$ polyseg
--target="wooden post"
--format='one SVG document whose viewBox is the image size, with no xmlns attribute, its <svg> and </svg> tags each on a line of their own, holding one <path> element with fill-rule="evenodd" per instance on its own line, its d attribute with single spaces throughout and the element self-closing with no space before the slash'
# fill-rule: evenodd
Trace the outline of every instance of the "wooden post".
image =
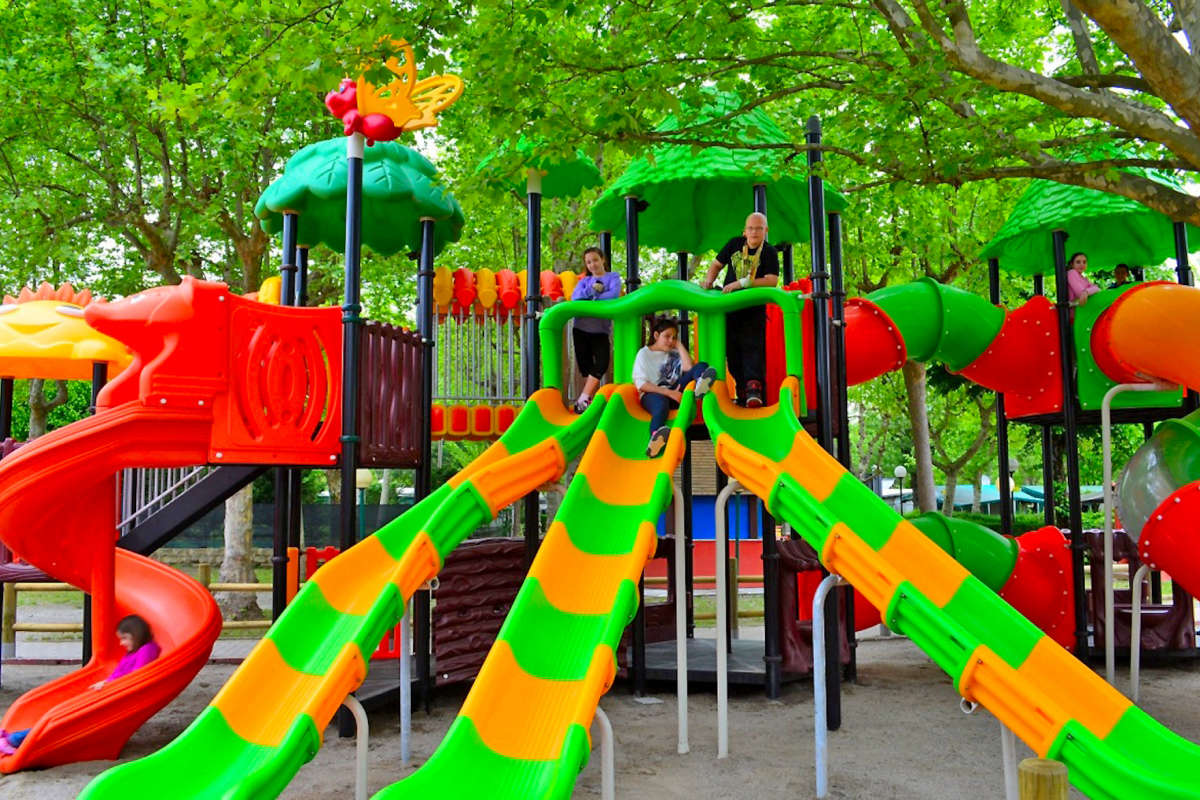
<svg viewBox="0 0 1200 800">
<path fill-rule="evenodd" d="M 1019 800 L 1066 800 L 1068 796 L 1068 771 L 1066 765 L 1057 761 L 1038 758 L 1028 758 L 1021 761 L 1018 767 Z"/>
<path fill-rule="evenodd" d="M 211 585 L 211 565 L 207 562 L 201 562 L 198 566 L 198 570 L 197 581 L 207 588 Z"/>
<path fill-rule="evenodd" d="M 3 583 L 2 617 L 0 617 L 0 653 L 7 658 L 15 657 L 15 633 L 14 629 L 16 612 L 17 591 L 14 583 Z"/>
</svg>

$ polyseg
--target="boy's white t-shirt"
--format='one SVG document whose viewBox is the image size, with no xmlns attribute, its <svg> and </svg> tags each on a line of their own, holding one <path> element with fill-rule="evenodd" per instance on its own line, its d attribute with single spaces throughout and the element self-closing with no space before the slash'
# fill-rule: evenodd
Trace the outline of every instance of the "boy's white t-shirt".
<svg viewBox="0 0 1200 800">
<path fill-rule="evenodd" d="M 645 383 L 677 389 L 682 371 L 679 354 L 676 350 L 660 351 L 644 346 L 638 351 L 632 370 L 632 378 L 635 388 L 639 388 L 639 397 L 642 393 L 640 387 Z"/>
</svg>

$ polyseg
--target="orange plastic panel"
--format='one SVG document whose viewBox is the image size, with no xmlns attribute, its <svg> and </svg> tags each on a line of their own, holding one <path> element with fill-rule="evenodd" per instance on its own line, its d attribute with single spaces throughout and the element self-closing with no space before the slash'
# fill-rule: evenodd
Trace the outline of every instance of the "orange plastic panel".
<svg viewBox="0 0 1200 800">
<path fill-rule="evenodd" d="M 939 607 L 945 607 L 970 573 L 956 561 L 946 556 L 945 552 L 908 521 L 900 520 L 878 553 L 891 564 L 903 569 L 907 565 L 921 565 L 920 570 L 913 570 L 911 582 L 930 602 Z"/>
<path fill-rule="evenodd" d="M 435 269 L 433 279 L 433 301 L 441 309 L 447 309 L 454 298 L 454 282 L 451 271 L 448 267 L 440 266 Z"/>
<path fill-rule="evenodd" d="M 498 298 L 498 289 L 495 271 L 485 267 L 477 270 L 475 274 L 476 282 L 476 301 L 477 307 L 487 310 L 494 308 Z"/>
<path fill-rule="evenodd" d="M 498 298 L 502 307 L 508 310 L 516 309 L 521 304 L 523 296 L 523 287 L 521 281 L 513 270 L 503 269 L 496 273 Z"/>
<path fill-rule="evenodd" d="M 489 439 L 495 435 L 495 421 L 493 408 L 485 405 L 471 407 L 470 411 L 471 421 L 470 419 L 471 437 L 477 439 Z"/>
<path fill-rule="evenodd" d="M 467 312 L 473 304 L 476 298 L 475 279 L 474 273 L 465 267 L 454 270 L 453 277 L 453 290 L 454 300 L 451 312 L 456 316 Z"/>
<path fill-rule="evenodd" d="M 1100 676 L 1047 637 L 1042 637 L 1017 671 L 1032 686 L 1059 686 L 1063 690 L 1056 693 L 1056 701 L 1063 704 L 1067 716 L 1076 719 L 1099 738 L 1106 738 L 1132 703 Z"/>
<path fill-rule="evenodd" d="M 552 270 L 543 270 L 540 274 L 540 291 L 542 296 L 548 298 L 552 301 L 557 301 L 563 299 L 563 288 L 560 280 L 557 274 Z"/>
<path fill-rule="evenodd" d="M 1114 361 L 1122 367 L 1121 376 L 1134 375 L 1157 378 L 1195 389 L 1200 388 L 1200 339 L 1195 335 L 1200 322 L 1200 290 L 1167 282 L 1146 285 L 1125 293 L 1102 318 L 1092 341 L 1094 353 L 1107 349 L 1108 358 L 1096 360 L 1103 366 Z"/>
<path fill-rule="evenodd" d="M 561 284 L 562 294 L 564 298 L 569 299 L 572 297 L 577 284 L 583 275 L 568 270 L 559 274 L 559 280 Z"/>
</svg>

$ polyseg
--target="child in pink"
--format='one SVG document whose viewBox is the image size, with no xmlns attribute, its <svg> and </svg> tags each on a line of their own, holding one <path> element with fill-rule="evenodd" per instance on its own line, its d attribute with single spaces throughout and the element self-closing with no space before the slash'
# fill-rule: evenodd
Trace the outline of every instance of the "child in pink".
<svg viewBox="0 0 1200 800">
<path fill-rule="evenodd" d="M 144 619 L 136 615 L 131 615 L 122 619 L 117 625 L 116 634 L 119 642 L 126 652 L 112 672 L 105 680 L 92 684 L 89 688 L 95 690 L 102 689 L 105 685 L 129 674 L 154 661 L 161 653 L 161 648 L 153 641 L 150 628 Z M 0 755 L 12 755 L 24 741 L 31 729 L 9 732 L 0 730 Z"/>
</svg>

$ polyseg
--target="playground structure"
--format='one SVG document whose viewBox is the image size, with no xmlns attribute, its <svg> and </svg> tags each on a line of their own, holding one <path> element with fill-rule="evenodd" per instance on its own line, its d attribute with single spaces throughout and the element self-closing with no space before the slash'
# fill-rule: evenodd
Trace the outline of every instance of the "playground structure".
<svg viewBox="0 0 1200 800">
<path fill-rule="evenodd" d="M 644 287 L 604 307 L 614 320 L 614 381 L 582 416 L 563 407 L 562 326 L 580 308 L 568 302 L 549 309 L 538 325 L 543 381 L 492 448 L 401 518 L 329 562 L 306 586 L 210 706 L 177 741 L 153 756 L 108 771 L 83 796 L 104 797 L 168 785 L 175 794 L 259 797 L 277 794 L 320 744 L 320 734 L 344 696 L 362 682 L 373 648 L 456 545 L 497 511 L 559 476 L 576 454 L 583 458 L 500 635 L 441 749 L 416 773 L 379 796 L 419 796 L 451 786 L 467 796 L 567 796 L 588 754 L 587 724 L 616 673 L 616 643 L 640 604 L 636 581 L 654 548 L 653 524 L 669 502 L 671 473 L 685 458 L 696 398 L 686 393 L 662 459 L 643 458 L 647 418 L 627 381 L 644 313 L 679 309 L 698 314 L 698 355 L 713 364 L 724 364 L 724 313 L 750 305 L 773 303 L 786 336 L 774 404 L 754 413 L 736 408 L 721 383 L 700 405 L 721 466 L 805 538 L 828 567 L 850 580 L 892 628 L 912 637 L 955 679 L 959 694 L 984 704 L 1038 752 L 1068 762 L 1077 785 L 1097 797 L 1195 796 L 1196 748 L 1157 725 L 1054 643 L 1078 643 L 1059 606 L 1044 607 L 1043 633 L 994 595 L 1010 580 L 1026 592 L 1006 594 L 1032 618 L 1048 590 L 1032 573 L 1062 573 L 1063 534 L 1028 546 L 958 528 L 921 528 L 899 520 L 828 455 L 840 405 L 831 393 L 914 359 L 934 358 L 1012 399 L 1013 416 L 1071 415 L 1076 401 L 1068 352 L 1092 358 L 1110 385 L 1127 375 L 1151 375 L 1194 386 L 1194 372 L 1173 372 L 1161 349 L 1131 350 L 1159 286 L 1136 287 L 1108 309 L 1097 302 L 1095 329 L 1113 331 L 1075 350 L 1061 346 L 1090 328 L 1063 329 L 1067 310 L 1037 299 L 1012 313 L 950 288 L 922 282 L 835 307 L 845 356 L 835 360 L 824 261 L 815 265 L 813 301 L 779 290 L 750 290 L 724 298 L 675 281 Z M 115 472 L 125 466 L 219 464 L 343 466 L 363 461 L 343 440 L 364 429 L 360 389 L 337 390 L 359 362 L 356 331 L 336 309 L 271 308 L 191 279 L 86 312 L 92 325 L 135 349 L 134 363 L 100 394 L 97 416 L 48 435 L 0 463 L 0 522 L 10 522 L 40 503 L 40 516 L 12 544 L 32 562 L 96 595 L 94 676 L 111 657 L 112 642 L 102 642 L 117 608 L 141 611 L 154 603 L 138 593 L 137 560 L 111 547 L 115 520 L 91 512 L 112 502 Z M 126 685 L 163 704 L 196 662 L 210 625 L 166 641 L 164 658 Z M 56 509 L 44 500 L 68 480 L 89 500 L 53 522 L 87 547 L 83 567 L 64 564 L 62 543 L 36 540 Z M 421 274 L 424 388 L 431 393 L 434 305 L 439 305 L 430 226 L 423 226 Z M 1012 369 L 1011 354 L 1032 341 L 1045 356 L 1045 376 Z M 116 755 L 72 738 L 72 748 L 10 764 L 13 769 L 84 754 Z M 476 301 L 454 297 L 442 324 L 463 326 Z M 131 732 L 152 711 L 148 705 L 104 723 Z M 10 729 L 36 717 L 34 705 L 17 703 L 4 718 Z M 66 724 L 39 721 L 30 742 L 49 741 Z M 1163 527 L 1167 550 L 1182 556 L 1177 524 Z M 1181 288 L 1181 312 L 1193 318 L 1194 290 Z M 282 298 L 301 295 L 294 280 L 284 279 Z M 950 550 L 980 574 L 975 578 L 944 552 Z M 525 347 L 522 383 L 527 384 L 532 352 Z M 818 429 L 820 445 L 803 430 L 804 419 Z M 172 578 L 175 596 L 195 589 Z M 628 285 L 638 286 L 635 248 Z M 416 449 L 428 466 L 428 437 Z M 1143 529 L 1146 555 L 1158 552 Z M 285 268 L 297 269 L 285 244 Z"/>
</svg>

